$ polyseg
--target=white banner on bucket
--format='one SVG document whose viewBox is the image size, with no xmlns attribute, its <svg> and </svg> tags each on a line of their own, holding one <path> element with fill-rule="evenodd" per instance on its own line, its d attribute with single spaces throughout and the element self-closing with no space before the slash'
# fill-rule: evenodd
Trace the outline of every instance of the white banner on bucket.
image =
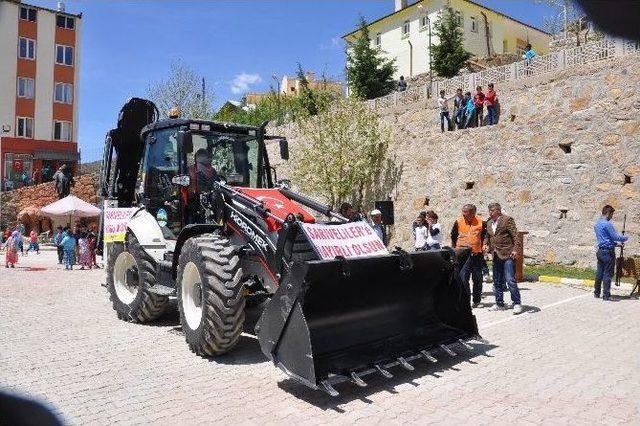
<svg viewBox="0 0 640 426">
<path fill-rule="evenodd" d="M 338 256 L 349 258 L 376 255 L 388 254 L 388 251 L 382 241 L 374 231 L 370 225 L 365 222 L 352 222 L 350 223 L 336 225 L 314 224 L 303 223 L 302 226 L 305 233 L 315 248 L 317 252 L 323 260 L 331 260 Z"/>
</svg>

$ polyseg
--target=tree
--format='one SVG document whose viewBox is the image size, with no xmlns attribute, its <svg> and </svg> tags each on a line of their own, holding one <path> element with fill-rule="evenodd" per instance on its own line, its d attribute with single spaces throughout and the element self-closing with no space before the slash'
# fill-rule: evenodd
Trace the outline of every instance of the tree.
<svg viewBox="0 0 640 426">
<path fill-rule="evenodd" d="M 170 63 L 169 75 L 167 79 L 154 82 L 150 84 L 147 93 L 149 97 L 157 106 L 162 114 L 166 114 L 171 108 L 177 107 L 181 112 L 182 116 L 190 118 L 198 118 L 207 119 L 211 117 L 212 113 L 211 105 L 213 98 L 213 94 L 209 91 L 205 90 L 203 99 L 203 91 L 204 79 L 182 62 L 178 60 Z"/>
<path fill-rule="evenodd" d="M 394 159 L 389 157 L 388 149 L 391 138 L 389 129 L 381 124 L 376 116 L 369 111 L 365 104 L 356 98 L 339 99 L 330 110 L 300 121 L 298 125 L 301 137 L 292 153 L 293 177 L 302 189 L 325 199 L 334 207 L 345 201 L 350 201 L 356 208 L 369 207 L 375 199 L 387 199 L 395 188 L 400 176 L 400 168 L 396 167 Z"/>
<path fill-rule="evenodd" d="M 576 2 L 569 0 L 537 0 L 538 3 L 542 3 L 551 7 L 552 15 L 543 17 L 543 26 L 546 31 L 554 35 L 563 34 L 565 39 L 574 38 L 576 46 L 580 46 L 582 42 L 586 43 L 589 36 L 589 28 L 587 25 L 587 18 L 585 13 L 580 6 Z M 584 41 L 579 37 L 584 34 Z"/>
<path fill-rule="evenodd" d="M 464 49 L 462 31 L 459 25 L 459 12 L 454 11 L 451 7 L 446 7 L 438 20 L 434 25 L 434 32 L 440 43 L 432 46 L 432 56 L 433 62 L 432 69 L 440 76 L 446 78 L 451 78 L 457 75 L 459 71 L 463 68 L 472 55 Z"/>
<path fill-rule="evenodd" d="M 394 60 L 385 59 L 382 55 L 380 50 L 372 48 L 367 24 L 364 18 L 360 16 L 359 32 L 355 41 L 347 43 L 346 54 L 347 58 L 346 73 L 347 82 L 352 94 L 357 97 L 363 99 L 371 99 L 385 95 L 394 90 L 396 84 L 393 78 L 396 68 L 394 64 Z"/>
<path fill-rule="evenodd" d="M 315 115 L 318 113 L 318 109 L 313 91 L 310 89 L 308 81 L 300 63 L 298 63 L 297 78 L 300 82 L 300 91 L 298 94 L 300 104 L 306 111 L 310 115 Z"/>
</svg>

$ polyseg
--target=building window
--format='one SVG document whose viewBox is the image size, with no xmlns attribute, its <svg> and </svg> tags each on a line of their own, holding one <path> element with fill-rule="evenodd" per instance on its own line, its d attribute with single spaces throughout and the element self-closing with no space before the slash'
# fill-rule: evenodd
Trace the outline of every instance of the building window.
<svg viewBox="0 0 640 426">
<path fill-rule="evenodd" d="M 61 141 L 71 141 L 71 137 L 72 129 L 71 123 L 66 121 L 54 121 L 54 135 L 53 139 Z"/>
<path fill-rule="evenodd" d="M 68 83 L 55 83 L 55 87 L 54 100 L 56 102 L 62 103 L 71 104 L 73 99 L 73 85 Z"/>
<path fill-rule="evenodd" d="M 474 16 L 470 17 L 471 25 L 471 31 L 474 32 L 478 32 L 478 27 L 476 17 L 472 17 Z"/>
<path fill-rule="evenodd" d="M 406 20 L 408 21 L 404 21 L 402 28 L 402 37 L 408 37 L 410 32 L 410 21 Z"/>
<path fill-rule="evenodd" d="M 33 132 L 34 122 L 33 118 L 21 117 L 17 117 L 17 136 L 25 138 L 33 138 Z"/>
<path fill-rule="evenodd" d="M 375 45 L 376 47 L 380 47 L 381 45 L 381 33 L 377 33 L 375 39 Z"/>
<path fill-rule="evenodd" d="M 35 60 L 36 51 L 36 44 L 35 40 L 30 39 L 21 37 L 19 38 L 18 53 L 18 57 L 25 59 Z"/>
<path fill-rule="evenodd" d="M 59 64 L 71 66 L 73 65 L 73 57 L 74 51 L 73 47 L 62 45 L 56 45 L 56 63 Z"/>
<path fill-rule="evenodd" d="M 429 17 L 426 15 L 425 15 L 420 18 L 420 29 L 424 30 L 424 29 L 428 28 L 429 24 L 430 24 Z"/>
<path fill-rule="evenodd" d="M 74 18 L 66 16 L 61 15 L 57 15 L 56 18 L 56 26 L 62 28 L 70 29 L 73 30 L 75 25 Z"/>
<path fill-rule="evenodd" d="M 37 12 L 36 9 L 25 7 L 20 7 L 20 19 L 29 21 L 33 22 L 37 22 L 36 21 Z"/>
<path fill-rule="evenodd" d="M 32 78 L 18 77 L 17 94 L 18 98 L 26 98 L 30 99 L 34 98 L 35 81 Z"/>
</svg>

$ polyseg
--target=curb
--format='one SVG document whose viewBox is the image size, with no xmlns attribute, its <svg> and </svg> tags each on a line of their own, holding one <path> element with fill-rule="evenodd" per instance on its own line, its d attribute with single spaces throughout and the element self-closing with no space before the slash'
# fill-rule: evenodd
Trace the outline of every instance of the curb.
<svg viewBox="0 0 640 426">
<path fill-rule="evenodd" d="M 564 278 L 565 277 L 547 276 L 542 275 L 538 277 L 538 282 L 555 283 L 560 284 L 581 285 L 590 287 L 594 287 L 594 280 L 586 279 Z"/>
</svg>

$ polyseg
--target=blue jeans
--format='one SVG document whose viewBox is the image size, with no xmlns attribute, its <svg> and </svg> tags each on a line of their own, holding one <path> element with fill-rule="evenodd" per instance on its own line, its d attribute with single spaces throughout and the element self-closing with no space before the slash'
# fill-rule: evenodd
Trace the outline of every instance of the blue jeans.
<svg viewBox="0 0 640 426">
<path fill-rule="evenodd" d="M 597 261 L 597 268 L 594 289 L 594 294 L 599 297 L 600 295 L 601 287 L 603 287 L 603 298 L 609 298 L 610 296 L 611 281 L 614 274 L 615 258 L 615 249 L 605 249 L 599 248 L 596 255 Z"/>
<path fill-rule="evenodd" d="M 448 131 L 451 127 L 451 122 L 449 116 L 449 111 L 441 111 L 440 114 L 440 121 L 441 131 L 444 132 L 445 130 L 445 119 L 447 123 L 447 129 Z"/>
<path fill-rule="evenodd" d="M 497 107 L 488 105 L 487 108 L 487 115 L 488 125 L 493 125 L 497 123 L 497 119 L 496 108 Z"/>
<path fill-rule="evenodd" d="M 510 258 L 503 260 L 494 255 L 493 262 L 494 297 L 498 306 L 504 306 L 503 289 L 504 284 L 506 283 L 510 293 L 513 304 L 521 305 L 521 299 L 519 290 L 515 278 L 515 260 Z"/>
<path fill-rule="evenodd" d="M 463 108 L 460 108 L 456 110 L 455 119 L 456 124 L 459 129 L 463 129 L 464 127 L 465 116 Z"/>
<path fill-rule="evenodd" d="M 472 295 L 473 303 L 480 303 L 482 295 L 482 264 L 484 259 L 482 253 L 478 254 L 471 254 L 460 270 L 460 276 L 465 286 Z M 473 284 L 472 292 L 469 289 L 469 281 L 471 277 Z"/>
</svg>

